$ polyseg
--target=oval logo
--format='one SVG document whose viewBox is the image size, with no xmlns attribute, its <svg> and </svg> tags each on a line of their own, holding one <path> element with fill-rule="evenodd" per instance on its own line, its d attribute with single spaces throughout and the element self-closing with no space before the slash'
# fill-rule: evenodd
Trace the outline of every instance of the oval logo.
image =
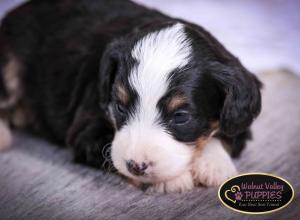
<svg viewBox="0 0 300 220">
<path fill-rule="evenodd" d="M 252 214 L 264 214 L 274 212 L 279 210 L 287 206 L 293 200 L 294 194 L 294 190 L 290 183 L 286 180 L 280 177 L 265 173 L 247 173 L 234 177 L 230 179 L 220 186 L 218 193 L 219 198 L 224 205 L 229 208 L 235 211 L 243 213 Z"/>
</svg>

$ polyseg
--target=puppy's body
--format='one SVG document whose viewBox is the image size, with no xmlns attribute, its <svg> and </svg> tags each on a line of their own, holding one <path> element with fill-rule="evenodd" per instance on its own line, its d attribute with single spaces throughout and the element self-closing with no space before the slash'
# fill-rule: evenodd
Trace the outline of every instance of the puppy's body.
<svg viewBox="0 0 300 220">
<path fill-rule="evenodd" d="M 102 153 L 106 144 L 112 142 L 112 157 L 114 165 L 120 172 L 138 181 L 155 183 L 154 187 L 168 191 L 175 191 L 189 189 L 198 182 L 208 185 L 217 185 L 236 172 L 232 163 L 223 152 L 220 140 L 227 144 L 233 155 L 237 156 L 250 136 L 249 127 L 253 119 L 260 112 L 259 82 L 227 51 L 208 33 L 200 27 L 162 14 L 127 1 L 119 0 L 108 1 L 100 0 L 32 0 L 11 12 L 2 22 L 0 33 L 0 106 L 2 117 L 9 120 L 13 126 L 30 128 L 35 132 L 61 144 L 67 144 L 73 148 L 76 161 L 100 167 L 106 159 Z M 217 159 L 212 156 L 215 151 L 223 163 L 218 165 Z M 175 116 L 177 121 L 187 121 L 188 123 L 172 123 Z M 213 150 L 203 150 L 206 143 Z M 141 163 L 146 171 L 141 172 Z"/>
<path fill-rule="evenodd" d="M 41 1 L 31 1 L 12 11 L 2 22 L 0 37 L 2 85 L 6 83 L 5 76 L 9 74 L 14 75 L 13 80 L 17 81 L 19 92 L 11 91 L 2 86 L 2 103 L 7 104 L 3 109 L 13 108 L 21 102 L 25 102 L 26 112 L 31 114 L 23 116 L 27 121 L 26 126 L 33 127 L 35 132 L 61 144 L 80 145 L 81 139 L 85 139 L 82 144 L 86 145 L 85 141 L 93 141 L 95 135 L 105 139 L 96 144 L 100 146 L 112 139 L 113 131 L 104 113 L 100 109 L 98 85 L 99 77 L 99 63 L 107 44 L 114 39 L 134 30 L 140 24 L 146 24 L 155 19 L 164 17 L 157 12 L 147 10 L 130 2 L 120 0 L 107 1 L 103 0 L 85 1 L 61 1 L 43 0 Z M 99 149 L 95 149 L 95 158 L 86 158 L 85 150 L 75 149 L 76 159 L 83 162 L 90 159 L 100 165 Z M 12 74 L 5 70 L 12 62 L 15 67 Z M 93 134 L 96 131 L 102 133 Z"/>
</svg>

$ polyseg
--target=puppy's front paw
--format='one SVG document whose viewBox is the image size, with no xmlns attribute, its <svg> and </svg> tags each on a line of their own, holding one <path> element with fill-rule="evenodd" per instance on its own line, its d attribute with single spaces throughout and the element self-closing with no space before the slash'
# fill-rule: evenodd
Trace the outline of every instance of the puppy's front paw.
<svg viewBox="0 0 300 220">
<path fill-rule="evenodd" d="M 193 167 L 193 177 L 196 184 L 201 184 L 207 186 L 218 186 L 228 179 L 238 174 L 234 164 L 232 160 L 228 154 L 223 147 L 219 140 L 213 138 L 205 147 L 200 155 L 194 160 Z"/>
<path fill-rule="evenodd" d="M 192 173 L 188 171 L 183 174 L 173 179 L 161 183 L 155 184 L 151 186 L 147 189 L 147 193 L 158 192 L 163 193 L 163 192 L 167 193 L 178 192 L 184 192 L 190 190 L 194 187 L 193 179 L 191 174 Z"/>
</svg>

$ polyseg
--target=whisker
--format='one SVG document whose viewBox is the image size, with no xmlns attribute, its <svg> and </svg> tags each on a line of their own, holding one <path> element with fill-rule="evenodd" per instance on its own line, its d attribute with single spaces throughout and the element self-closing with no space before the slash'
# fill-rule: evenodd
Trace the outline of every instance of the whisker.
<svg viewBox="0 0 300 220">
<path fill-rule="evenodd" d="M 111 154 L 111 144 L 113 143 L 108 143 L 102 147 L 101 154 L 100 156 L 103 158 L 104 158 L 104 162 L 102 164 L 102 169 L 108 173 L 112 171 L 114 168 L 113 163 L 112 165 Z M 102 146 L 98 146 L 100 150 L 100 148 Z"/>
</svg>

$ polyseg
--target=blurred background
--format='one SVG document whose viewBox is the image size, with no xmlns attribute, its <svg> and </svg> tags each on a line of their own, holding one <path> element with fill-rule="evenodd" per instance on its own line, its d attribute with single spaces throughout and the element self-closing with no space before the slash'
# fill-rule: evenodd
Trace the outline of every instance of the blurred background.
<svg viewBox="0 0 300 220">
<path fill-rule="evenodd" d="M 242 62 L 247 68 L 256 73 L 265 70 L 282 68 L 286 68 L 291 70 L 300 76 L 300 0 L 199 0 L 134 0 L 137 2 L 160 10 L 165 13 L 175 17 L 179 17 L 193 22 L 202 26 L 212 33 L 220 41 L 235 55 L 240 58 Z M 19 4 L 25 0 L 0 0 L 0 16 L 2 17 L 6 11 Z"/>
</svg>

